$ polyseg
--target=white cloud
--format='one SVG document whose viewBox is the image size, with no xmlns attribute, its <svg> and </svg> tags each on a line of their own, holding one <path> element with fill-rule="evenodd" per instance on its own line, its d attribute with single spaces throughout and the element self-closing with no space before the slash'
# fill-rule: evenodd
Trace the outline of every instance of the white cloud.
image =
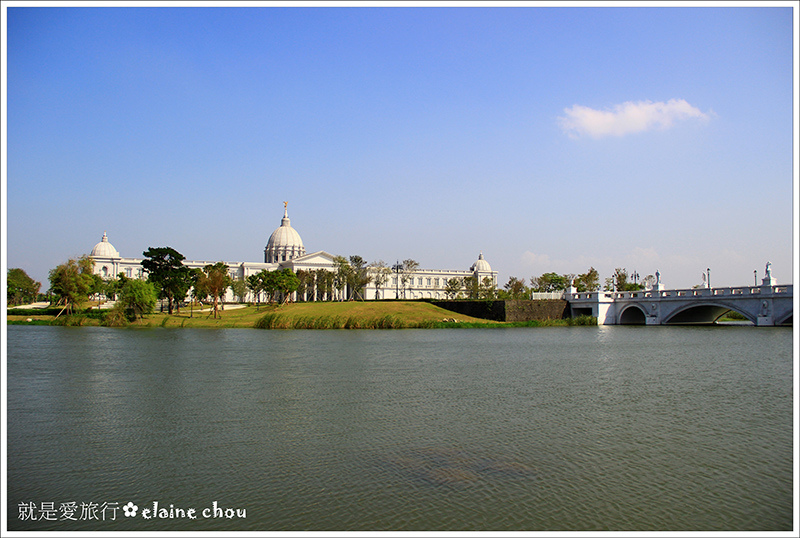
<svg viewBox="0 0 800 538">
<path fill-rule="evenodd" d="M 539 268 L 546 267 L 550 266 L 551 262 L 550 257 L 545 254 L 536 254 L 530 251 L 527 251 L 522 254 L 521 259 L 523 265 L 527 268 Z"/>
<path fill-rule="evenodd" d="M 625 263 L 632 267 L 637 266 L 647 266 L 652 267 L 658 264 L 661 258 L 657 251 L 651 247 L 645 248 L 639 247 L 635 247 L 632 252 L 625 257 Z"/>
<path fill-rule="evenodd" d="M 622 136 L 627 134 L 659 129 L 663 130 L 671 127 L 675 122 L 694 118 L 704 120 L 709 119 L 710 115 L 702 112 L 682 99 L 671 99 L 665 103 L 648 101 L 628 102 L 616 105 L 606 110 L 597 110 L 577 104 L 564 110 L 566 116 L 558 118 L 560 126 L 572 139 L 586 135 L 596 139 L 606 136 Z"/>
<path fill-rule="evenodd" d="M 542 273 L 553 272 L 560 274 L 574 273 L 579 274 L 585 272 L 592 266 L 600 272 L 602 278 L 611 276 L 615 268 L 619 267 L 627 269 L 631 273 L 635 270 L 643 277 L 649 274 L 653 274 L 659 269 L 663 274 L 666 267 L 675 262 L 674 257 L 663 257 L 654 247 L 636 247 L 627 253 L 617 253 L 613 255 L 583 255 L 567 258 L 552 258 L 547 254 L 536 254 L 530 251 L 524 252 L 521 257 L 522 268 L 527 276 L 538 276 Z"/>
</svg>

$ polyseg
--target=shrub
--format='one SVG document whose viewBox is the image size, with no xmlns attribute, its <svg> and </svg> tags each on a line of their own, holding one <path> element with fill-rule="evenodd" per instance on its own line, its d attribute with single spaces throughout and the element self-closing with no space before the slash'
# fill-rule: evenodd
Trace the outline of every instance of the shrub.
<svg viewBox="0 0 800 538">
<path fill-rule="evenodd" d="M 744 321 L 748 321 L 748 318 L 738 312 L 733 310 L 729 310 L 723 317 L 734 320 Z"/>
<path fill-rule="evenodd" d="M 128 325 L 128 321 L 124 310 L 121 306 L 115 305 L 112 309 L 107 312 L 101 323 L 102 326 L 109 327 L 123 327 Z"/>
<path fill-rule="evenodd" d="M 400 319 L 395 316 L 391 315 L 385 315 L 385 316 L 377 320 L 374 328 L 383 329 L 397 329 L 405 327 L 405 323 Z"/>
<path fill-rule="evenodd" d="M 151 282 L 135 279 L 131 279 L 126 281 L 121 290 L 117 304 L 126 312 L 130 320 L 133 321 L 138 317 L 143 319 L 144 314 L 153 312 L 156 302 L 156 292 Z"/>
<path fill-rule="evenodd" d="M 581 315 L 574 318 L 568 318 L 568 324 L 571 326 L 597 326 L 597 318 L 592 316 L 585 315 Z"/>
<path fill-rule="evenodd" d="M 258 320 L 256 322 L 254 325 L 255 328 L 264 329 L 272 329 L 276 328 L 276 323 L 279 316 L 274 313 L 268 313 Z"/>
<path fill-rule="evenodd" d="M 86 315 L 82 314 L 69 314 L 52 320 L 51 324 L 58 326 L 83 326 L 88 319 Z"/>
</svg>

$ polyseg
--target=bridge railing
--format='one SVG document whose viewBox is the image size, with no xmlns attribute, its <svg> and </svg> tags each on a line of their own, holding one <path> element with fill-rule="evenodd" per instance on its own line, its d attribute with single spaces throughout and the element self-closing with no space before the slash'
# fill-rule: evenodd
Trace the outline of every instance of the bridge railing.
<svg viewBox="0 0 800 538">
<path fill-rule="evenodd" d="M 564 299 L 566 291 L 562 291 L 550 292 L 531 292 L 531 300 L 557 300 Z"/>
<path fill-rule="evenodd" d="M 570 293 L 566 293 L 564 298 L 569 301 L 588 301 L 651 298 L 678 298 L 758 295 L 778 295 L 791 296 L 793 292 L 793 285 L 775 285 L 773 286 L 755 286 L 708 288 L 701 288 L 666 290 L 609 291 L 601 291 Z"/>
<path fill-rule="evenodd" d="M 661 297 L 704 297 L 719 296 L 774 295 L 792 295 L 793 291 L 793 285 L 775 285 L 773 286 L 754 286 L 732 287 L 710 288 L 699 288 L 675 290 L 663 290 L 659 292 Z"/>
</svg>

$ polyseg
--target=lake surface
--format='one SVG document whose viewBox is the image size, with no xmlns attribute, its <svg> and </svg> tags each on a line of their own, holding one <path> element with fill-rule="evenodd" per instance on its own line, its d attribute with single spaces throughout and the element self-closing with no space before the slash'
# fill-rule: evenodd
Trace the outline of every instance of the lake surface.
<svg viewBox="0 0 800 538">
<path fill-rule="evenodd" d="M 93 530 L 497 530 L 792 530 L 792 334 L 790 329 L 742 327 L 600 327 L 363 331 L 295 331 L 81 328 L 8 326 L 8 521 L 10 529 Z"/>
</svg>

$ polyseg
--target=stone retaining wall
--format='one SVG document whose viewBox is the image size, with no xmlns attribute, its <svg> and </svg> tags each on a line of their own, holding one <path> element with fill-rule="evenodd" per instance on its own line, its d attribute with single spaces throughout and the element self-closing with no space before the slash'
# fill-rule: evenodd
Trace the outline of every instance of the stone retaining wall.
<svg viewBox="0 0 800 538">
<path fill-rule="evenodd" d="M 552 299 L 554 300 L 513 300 L 505 301 L 505 321 L 539 321 L 547 319 L 564 319 L 570 317 L 568 303 L 564 300 Z"/>
<path fill-rule="evenodd" d="M 430 301 L 433 305 L 468 316 L 499 321 L 540 321 L 548 319 L 563 319 L 569 317 L 569 310 L 567 300 L 510 300 L 506 301 L 456 300 L 454 301 Z"/>
</svg>

